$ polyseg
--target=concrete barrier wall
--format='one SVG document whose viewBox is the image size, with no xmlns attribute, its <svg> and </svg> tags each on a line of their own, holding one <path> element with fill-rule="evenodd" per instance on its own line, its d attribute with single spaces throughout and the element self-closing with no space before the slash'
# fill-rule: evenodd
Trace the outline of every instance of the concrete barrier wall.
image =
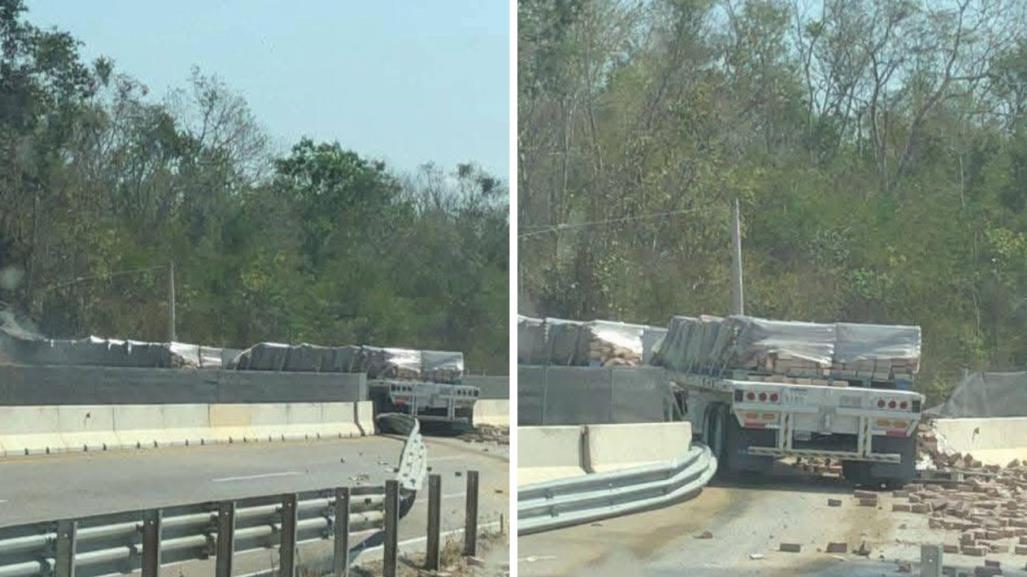
<svg viewBox="0 0 1027 577">
<path fill-rule="evenodd" d="M 518 486 L 584 475 L 585 471 L 582 462 L 582 444 L 584 428 L 580 426 L 549 426 L 545 427 L 518 427 Z"/>
<path fill-rule="evenodd" d="M 662 422 L 656 423 L 570 426 L 518 427 L 518 486 L 574 477 L 591 473 L 604 473 L 672 461 L 686 455 L 691 446 L 692 430 L 689 422 Z"/>
<path fill-rule="evenodd" d="M 0 456 L 10 456 L 83 451 L 99 451 L 126 448 L 142 448 L 232 442 L 257 442 L 354 437 L 373 434 L 372 404 L 368 400 L 351 403 L 282 403 L 125 405 L 27 406 L 0 407 Z"/>
<path fill-rule="evenodd" d="M 691 445 L 692 431 L 690 422 L 673 422 L 667 423 L 614 424 L 606 425 L 588 425 L 586 429 L 588 456 L 586 466 L 591 472 L 601 473 L 671 461 L 687 453 Z"/>
<path fill-rule="evenodd" d="M 162 369 L 150 368 L 43 366 L 0 365 L 0 406 L 87 405 L 213 404 L 306 402 L 354 402 L 368 400 L 366 375 L 359 373 L 289 373 L 200 369 Z"/>
<path fill-rule="evenodd" d="M 473 415 L 473 421 L 476 425 L 480 424 L 498 427 L 510 427 L 510 422 L 509 416 L 510 410 L 510 405 L 509 400 L 502 399 L 480 399 L 475 403 Z"/>
<path fill-rule="evenodd" d="M 1027 417 L 1004 417 L 1000 418 L 970 418 L 934 419 L 932 423 L 944 450 L 970 454 L 976 459 L 985 463 L 1005 466 L 1014 459 L 1027 460 Z"/>
</svg>

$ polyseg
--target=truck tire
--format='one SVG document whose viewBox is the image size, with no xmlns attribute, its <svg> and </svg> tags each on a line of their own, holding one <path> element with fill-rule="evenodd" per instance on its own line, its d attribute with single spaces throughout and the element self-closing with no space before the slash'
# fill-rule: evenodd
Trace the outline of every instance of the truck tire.
<svg viewBox="0 0 1027 577">
<path fill-rule="evenodd" d="M 842 472 L 845 479 L 854 485 L 870 489 L 898 489 L 913 481 L 916 476 L 915 466 L 916 458 L 916 435 L 908 437 L 894 437 L 876 436 L 872 438 L 872 452 L 877 453 L 897 453 L 901 455 L 901 463 L 877 463 L 861 461 L 842 461 Z"/>
<path fill-rule="evenodd" d="M 711 406 L 707 414 L 707 426 L 706 439 L 711 451 L 718 460 L 717 475 L 722 478 L 730 478 L 737 477 L 744 473 L 768 471 L 776 460 L 772 457 L 748 455 L 747 448 L 754 445 L 764 446 L 773 444 L 773 431 L 744 429 L 724 403 Z"/>
</svg>

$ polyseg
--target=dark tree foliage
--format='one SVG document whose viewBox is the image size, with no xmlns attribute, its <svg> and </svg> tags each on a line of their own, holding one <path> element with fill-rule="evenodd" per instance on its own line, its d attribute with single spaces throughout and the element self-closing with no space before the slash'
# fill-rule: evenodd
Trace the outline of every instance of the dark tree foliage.
<svg viewBox="0 0 1027 577">
<path fill-rule="evenodd" d="M 467 163 L 447 173 L 428 165 L 414 175 L 401 174 L 336 144 L 302 140 L 284 155 L 275 155 L 246 102 L 217 80 L 194 70 L 190 84 L 159 102 L 148 96 L 146 86 L 116 69 L 108 59 L 83 64 L 73 36 L 31 26 L 22 0 L 0 1 L 0 299 L 36 321 L 41 331 L 54 336 L 99 335 L 150 340 L 167 339 L 167 263 L 175 261 L 178 340 L 239 348 L 262 340 L 327 344 L 365 344 L 464 351 L 471 372 L 507 372 L 507 191 L 504 182 Z"/>
<path fill-rule="evenodd" d="M 736 197 L 742 202 L 747 313 L 778 318 L 920 324 L 924 331 L 923 389 L 935 396 L 953 385 L 963 369 L 1023 370 L 1027 364 L 1027 42 L 1023 2 L 1016 0 L 934 0 L 927 2 L 867 0 L 642 0 L 522 0 L 519 4 L 519 181 L 520 307 L 523 312 L 569 318 L 607 318 L 665 325 L 672 314 L 730 313 L 730 204 Z"/>
</svg>

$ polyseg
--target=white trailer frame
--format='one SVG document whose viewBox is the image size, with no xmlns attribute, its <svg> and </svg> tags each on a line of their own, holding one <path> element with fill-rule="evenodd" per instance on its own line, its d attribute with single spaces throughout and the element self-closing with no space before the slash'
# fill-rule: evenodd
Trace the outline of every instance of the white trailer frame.
<svg viewBox="0 0 1027 577">
<path fill-rule="evenodd" d="M 894 453 L 873 453 L 871 440 L 873 436 L 908 437 L 914 435 L 921 418 L 924 396 L 914 391 L 870 388 L 796 384 L 784 382 L 747 380 L 745 376 L 728 378 L 697 374 L 671 372 L 671 381 L 687 392 L 687 417 L 698 434 L 705 435 L 707 408 L 714 403 L 726 404 L 743 429 L 776 430 L 774 447 L 747 447 L 747 453 L 756 456 L 780 457 L 793 456 L 830 458 L 836 460 L 901 463 L 901 455 Z M 856 435 L 856 450 L 846 451 L 796 448 L 793 444 L 797 433 L 802 436 L 823 435 Z"/>
<path fill-rule="evenodd" d="M 479 388 L 468 385 L 439 383 L 422 381 L 390 380 L 370 380 L 368 384 L 372 395 L 379 394 L 386 398 L 398 408 L 405 409 L 405 413 L 417 418 L 422 421 L 471 422 L 471 417 L 457 417 L 457 409 L 470 409 L 469 413 L 473 413 L 473 408 L 478 399 Z M 445 415 L 421 414 L 426 409 L 445 409 Z"/>
</svg>

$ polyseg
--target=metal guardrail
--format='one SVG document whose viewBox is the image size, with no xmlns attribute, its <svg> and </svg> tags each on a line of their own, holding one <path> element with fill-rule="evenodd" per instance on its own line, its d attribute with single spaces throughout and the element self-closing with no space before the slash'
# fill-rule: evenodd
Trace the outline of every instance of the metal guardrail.
<svg viewBox="0 0 1027 577">
<path fill-rule="evenodd" d="M 416 421 L 406 439 L 395 478 L 386 482 L 384 487 L 336 487 L 320 490 L 107 514 L 75 519 L 65 519 L 0 528 L 0 577 L 93 577 L 141 572 L 142 577 L 158 577 L 161 566 L 215 557 L 217 577 L 231 577 L 234 554 L 277 548 L 279 552 L 279 576 L 296 576 L 296 547 L 303 543 L 324 540 L 335 541 L 333 567 L 335 575 L 346 576 L 353 554 L 394 527 L 411 508 L 427 473 L 426 451 Z M 362 542 L 354 546 L 350 537 L 364 532 Z"/>
<path fill-rule="evenodd" d="M 600 519 L 668 505 L 695 496 L 716 473 L 717 462 L 708 447 L 694 442 L 687 454 L 681 458 L 671 462 L 528 485 L 518 490 L 518 533 L 522 535 L 589 522 Z"/>
</svg>

